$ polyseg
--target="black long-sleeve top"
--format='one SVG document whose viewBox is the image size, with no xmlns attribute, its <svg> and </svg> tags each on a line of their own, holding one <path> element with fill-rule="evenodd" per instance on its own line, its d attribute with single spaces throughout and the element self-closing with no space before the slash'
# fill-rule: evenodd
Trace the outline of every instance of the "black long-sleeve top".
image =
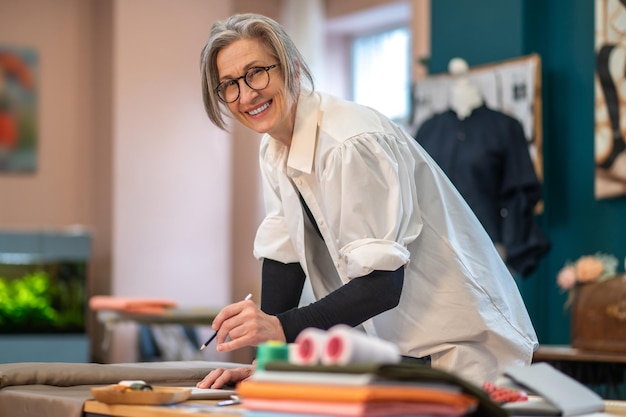
<svg viewBox="0 0 626 417">
<path fill-rule="evenodd" d="M 313 327 L 326 330 L 337 324 L 345 324 L 354 327 L 379 314 L 398 305 L 404 280 L 404 266 L 394 271 L 384 271 L 376 270 L 365 276 L 354 279 L 321 299 L 306 306 L 298 308 L 306 277 L 300 263 L 285 264 L 271 259 L 263 259 L 262 275 L 261 310 L 268 314 L 276 315 L 281 323 L 288 344 L 293 342 L 301 331 L 309 327 Z M 323 239 L 315 219 L 303 198 L 301 197 L 303 211 L 316 230 L 319 239 Z"/>
</svg>

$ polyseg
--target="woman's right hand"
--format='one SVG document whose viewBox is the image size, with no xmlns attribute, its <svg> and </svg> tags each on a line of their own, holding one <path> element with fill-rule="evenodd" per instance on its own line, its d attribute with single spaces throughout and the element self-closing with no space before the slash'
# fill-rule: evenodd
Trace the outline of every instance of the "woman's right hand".
<svg viewBox="0 0 626 417">
<path fill-rule="evenodd" d="M 233 385 L 250 377 L 254 370 L 252 367 L 242 367 L 240 368 L 234 368 L 230 369 L 218 368 L 210 372 L 204 379 L 197 383 L 196 387 L 206 389 L 206 388 L 217 389 L 222 388 L 227 385 Z"/>
<path fill-rule="evenodd" d="M 279 320 L 276 316 L 265 314 L 252 300 L 246 300 L 231 304 L 223 308 L 212 322 L 212 328 L 217 331 L 216 344 L 216 350 L 219 352 L 227 352 L 248 346 L 256 346 L 269 340 L 275 340 L 281 342 L 286 341 L 283 329 Z"/>
</svg>

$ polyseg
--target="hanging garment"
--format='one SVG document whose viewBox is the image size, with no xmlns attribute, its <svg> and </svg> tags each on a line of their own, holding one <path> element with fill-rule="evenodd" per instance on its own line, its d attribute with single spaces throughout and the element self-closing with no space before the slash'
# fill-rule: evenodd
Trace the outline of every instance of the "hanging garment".
<svg viewBox="0 0 626 417">
<path fill-rule="evenodd" d="M 536 223 L 534 209 L 541 196 L 541 188 L 531 160 L 522 126 L 515 118 L 482 105 L 474 110 L 467 118 L 460 120 L 452 110 L 441 112 L 424 121 L 415 134 L 416 139 L 442 168 L 468 203 L 494 242 L 502 244 L 505 250 L 507 264 L 518 274 L 526 276 L 534 271 L 540 259 L 550 249 L 550 244 Z"/>
</svg>

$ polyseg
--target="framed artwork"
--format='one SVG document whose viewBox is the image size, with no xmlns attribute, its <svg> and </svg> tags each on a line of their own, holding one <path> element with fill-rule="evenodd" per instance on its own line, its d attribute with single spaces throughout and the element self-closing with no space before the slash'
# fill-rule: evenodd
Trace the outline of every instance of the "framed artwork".
<svg viewBox="0 0 626 417">
<path fill-rule="evenodd" d="M 595 199 L 615 198 L 626 195 L 626 145 L 625 141 L 626 119 L 626 1 L 614 0 L 595 0 L 595 51 L 596 61 L 594 90 L 595 98 L 595 120 L 594 143 L 595 177 Z"/>
<path fill-rule="evenodd" d="M 37 159 L 37 120 L 36 115 L 37 99 L 36 78 L 38 63 L 37 53 L 33 49 L 9 47 L 0 45 L 0 173 L 19 172 L 27 173 L 36 171 Z"/>
</svg>

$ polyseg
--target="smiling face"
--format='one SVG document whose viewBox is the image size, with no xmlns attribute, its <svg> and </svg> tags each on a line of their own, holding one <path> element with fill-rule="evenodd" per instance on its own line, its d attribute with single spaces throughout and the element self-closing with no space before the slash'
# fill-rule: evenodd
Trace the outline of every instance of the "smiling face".
<svg viewBox="0 0 626 417">
<path fill-rule="evenodd" d="M 243 78 L 238 80 L 240 92 L 239 98 L 227 106 L 235 119 L 251 129 L 259 133 L 268 133 L 273 137 L 289 146 L 294 126 L 296 102 L 287 94 L 280 67 L 269 70 L 270 81 L 267 87 L 261 90 L 253 90 L 245 82 Z M 236 41 L 221 49 L 217 55 L 216 62 L 220 82 L 241 77 L 252 67 L 265 67 L 279 63 L 262 41 L 255 39 L 243 38 Z"/>
</svg>

